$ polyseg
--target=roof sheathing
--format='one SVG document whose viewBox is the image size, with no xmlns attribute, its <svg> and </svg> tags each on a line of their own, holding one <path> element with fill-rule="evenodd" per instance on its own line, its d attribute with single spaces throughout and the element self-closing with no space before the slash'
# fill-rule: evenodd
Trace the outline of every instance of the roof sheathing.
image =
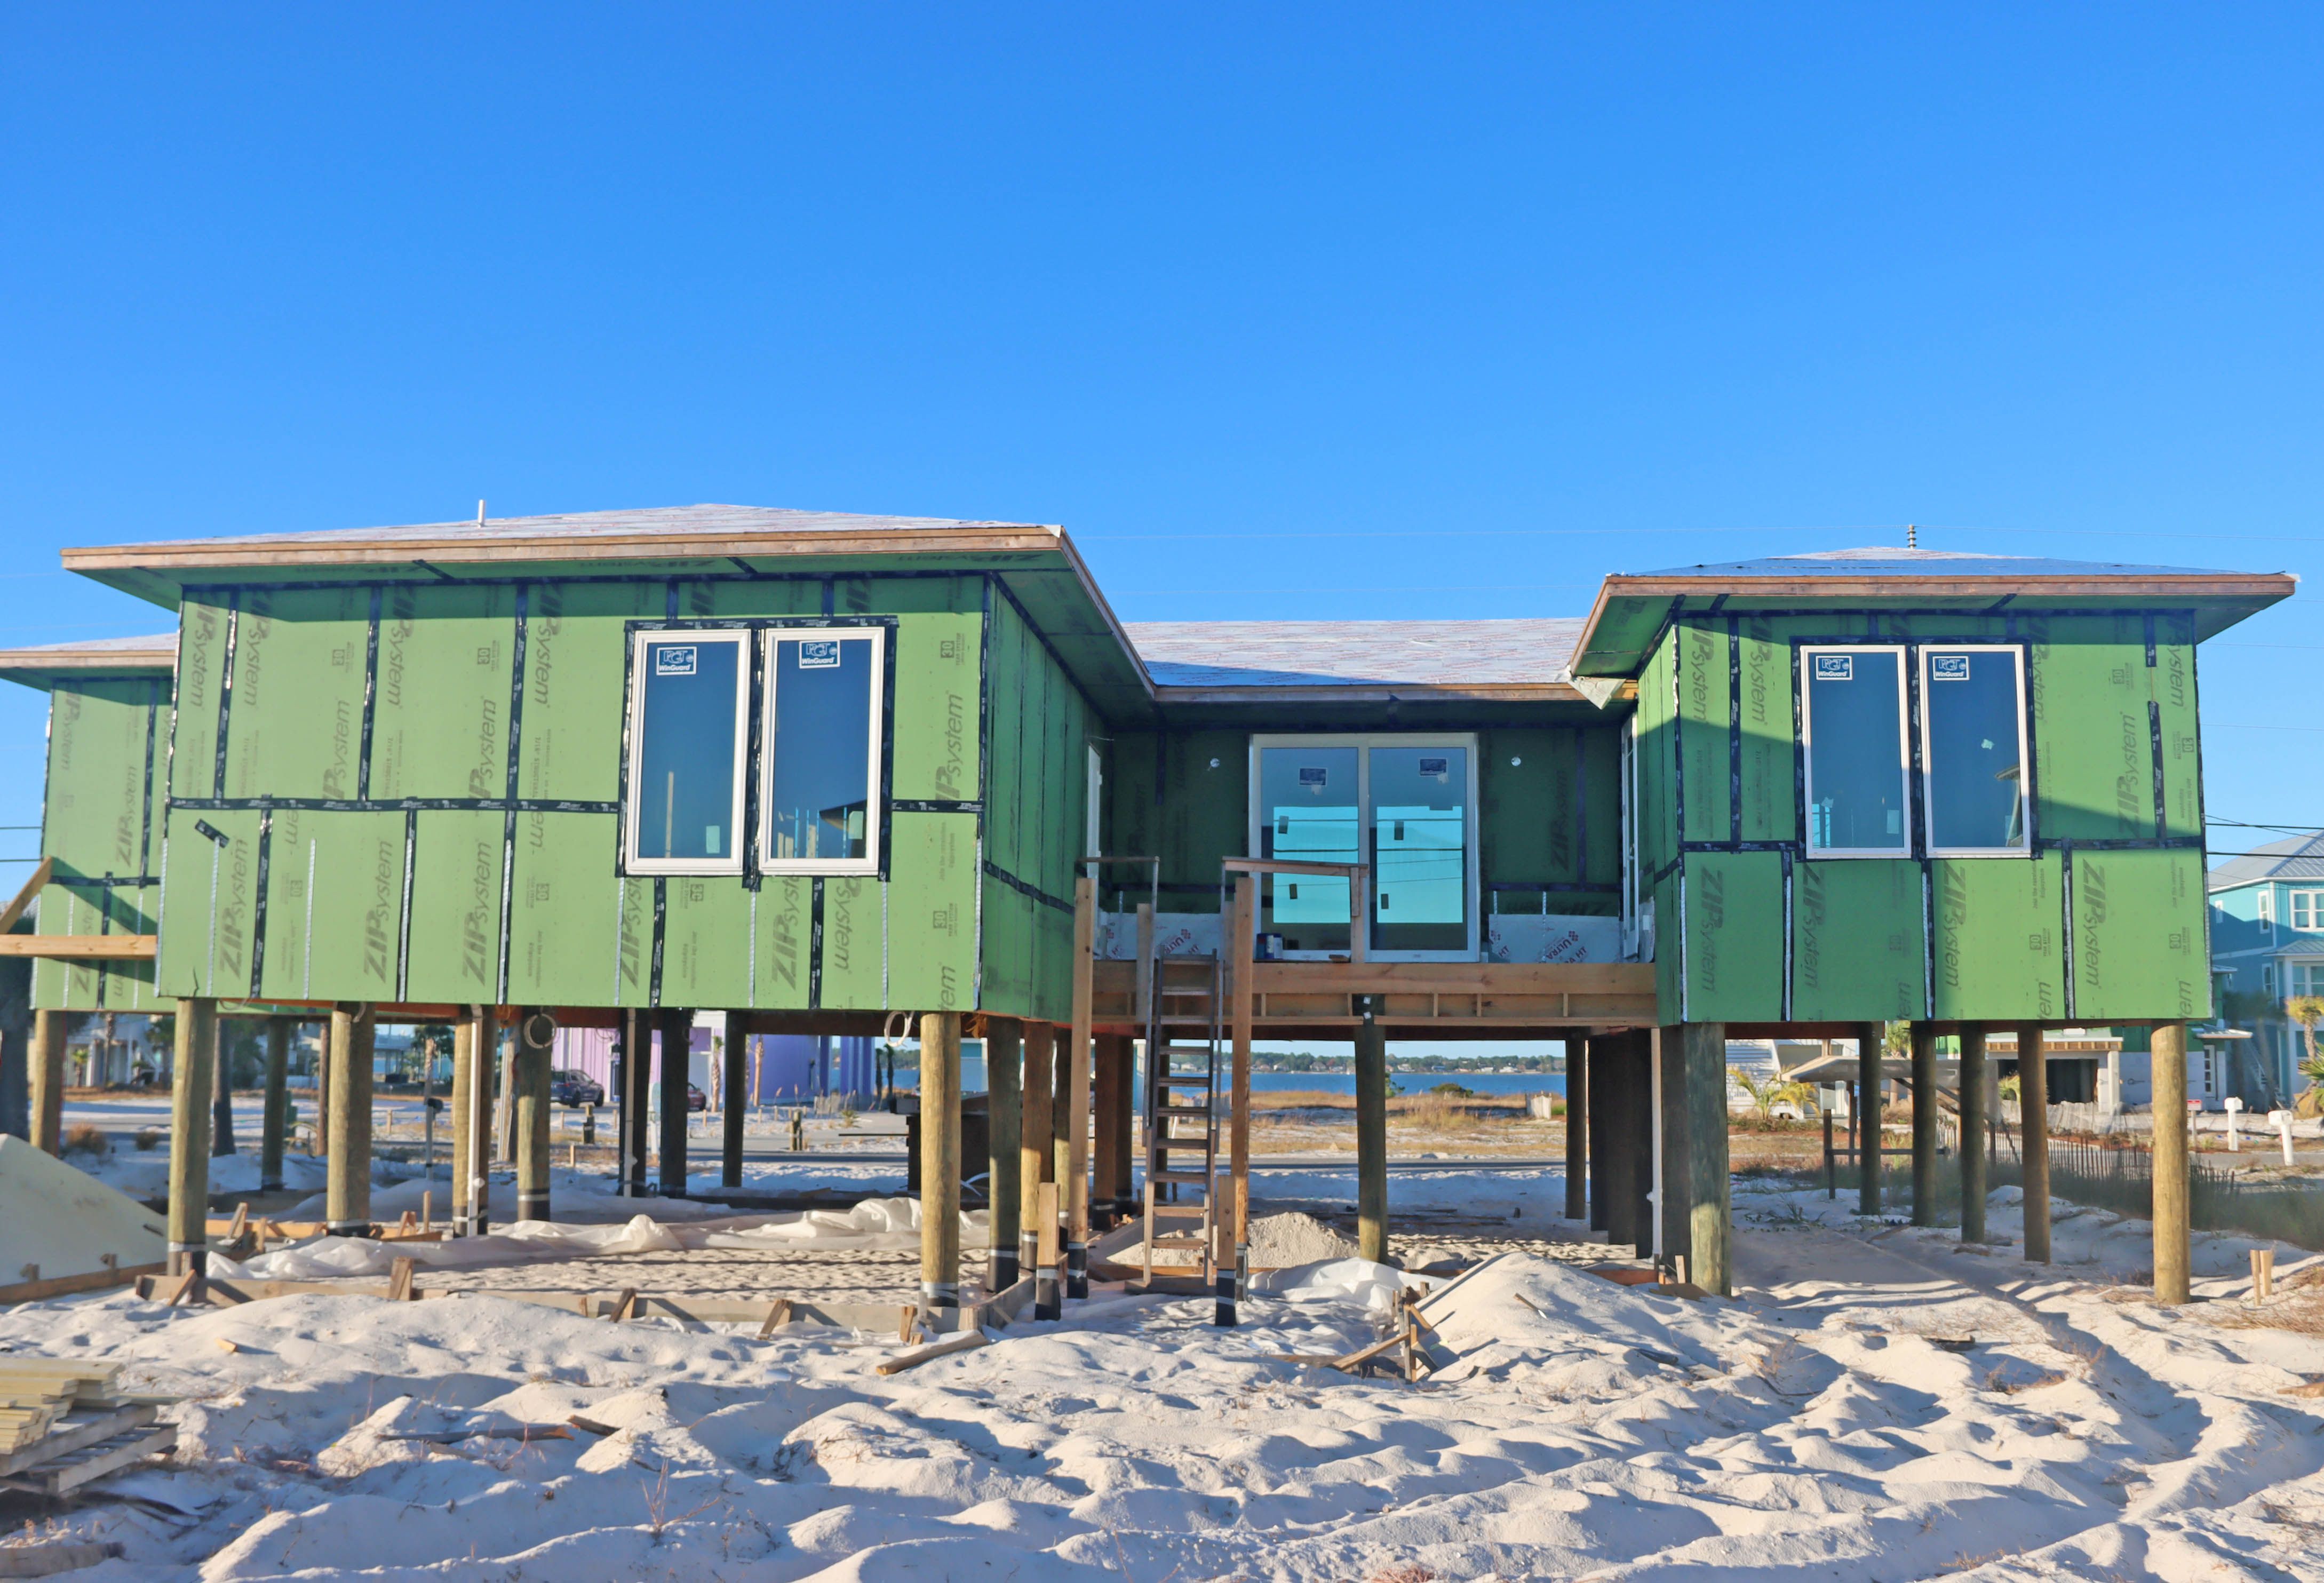
<svg viewBox="0 0 2324 1583">
<path fill-rule="evenodd" d="M 2289 574 L 2253 574 L 1878 548 L 1694 567 L 1643 575 L 1612 575 L 1604 579 L 1576 647 L 1572 670 L 1579 676 L 1611 676 L 1634 675 L 1662 630 L 1679 614 L 1840 606 L 1976 611 L 2010 603 L 2040 609 L 2187 608 L 2195 612 L 2199 641 L 2293 594 L 2298 581 Z"/>
</svg>

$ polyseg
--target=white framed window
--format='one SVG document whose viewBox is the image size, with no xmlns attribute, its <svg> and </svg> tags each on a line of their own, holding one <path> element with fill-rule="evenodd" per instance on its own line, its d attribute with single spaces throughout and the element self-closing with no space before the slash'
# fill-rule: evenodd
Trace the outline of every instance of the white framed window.
<svg viewBox="0 0 2324 1583">
<path fill-rule="evenodd" d="M 2031 856 L 2030 799 L 2025 767 L 2028 761 L 2023 654 L 2015 647 L 1989 645 L 1924 646 L 1920 651 L 1924 848 L 1931 856 Z"/>
<path fill-rule="evenodd" d="M 761 869 L 766 872 L 824 874 L 877 873 L 881 860 L 886 628 L 877 625 L 778 627 L 764 632 L 764 709 L 759 819 Z"/>
<path fill-rule="evenodd" d="M 2304 932 L 2324 931 L 2324 889 L 2304 888 L 2289 891 L 2290 923 L 2292 929 Z"/>
<path fill-rule="evenodd" d="M 633 637 L 625 778 L 624 862 L 628 871 L 642 874 L 726 874 L 742 871 L 742 833 L 749 658 L 746 632 L 739 630 L 643 630 Z"/>
<path fill-rule="evenodd" d="M 2288 964 L 2291 985 L 2289 999 L 2310 997 L 2324 998 L 2324 962 L 2296 962 Z"/>
<path fill-rule="evenodd" d="M 1259 856 L 1329 863 L 1365 863 L 1370 870 L 1366 902 L 1367 956 L 1376 960 L 1475 960 L 1479 934 L 1477 743 L 1473 734 L 1254 735 L 1251 742 L 1250 851 Z M 1318 959 L 1350 951 L 1351 909 L 1347 880 L 1330 876 L 1262 876 L 1259 931 L 1280 936 L 1286 957 Z"/>
<path fill-rule="evenodd" d="M 2274 934 L 2275 912 L 2273 889 L 2269 887 L 2264 887 L 2255 893 L 2256 918 L 2263 936 L 2273 939 Z"/>
<path fill-rule="evenodd" d="M 1898 857 L 1910 853 L 1905 649 L 1900 646 L 1804 646 L 1800 651 L 1808 852 L 1818 857 Z"/>
</svg>

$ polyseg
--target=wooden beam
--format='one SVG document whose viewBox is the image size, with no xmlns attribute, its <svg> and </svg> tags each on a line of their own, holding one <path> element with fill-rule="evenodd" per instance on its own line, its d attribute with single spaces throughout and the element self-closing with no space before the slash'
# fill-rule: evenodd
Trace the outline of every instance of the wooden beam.
<svg viewBox="0 0 2324 1583">
<path fill-rule="evenodd" d="M 8 934 L 0 935 L 0 956 L 80 961 L 117 960 L 153 960 L 158 953 L 158 935 L 45 935 Z"/>
<path fill-rule="evenodd" d="M 54 857 L 43 857 L 28 880 L 4 909 L 0 909 L 0 935 L 8 933 L 50 881 L 54 870 Z"/>
</svg>

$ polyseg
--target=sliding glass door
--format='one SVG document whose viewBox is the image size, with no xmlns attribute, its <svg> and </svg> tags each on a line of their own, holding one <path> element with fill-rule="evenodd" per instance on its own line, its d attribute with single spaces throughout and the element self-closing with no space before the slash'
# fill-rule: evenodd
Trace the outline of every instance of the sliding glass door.
<svg viewBox="0 0 2324 1583">
<path fill-rule="evenodd" d="M 1477 953 L 1475 743 L 1470 736 L 1255 736 L 1252 745 L 1251 851 L 1263 857 L 1330 863 L 1366 863 L 1370 869 L 1365 907 L 1368 954 L 1385 960 L 1469 960 Z M 1261 880 L 1259 931 L 1279 936 L 1286 957 L 1318 958 L 1346 954 L 1350 948 L 1350 899 L 1344 879 L 1283 874 Z"/>
</svg>

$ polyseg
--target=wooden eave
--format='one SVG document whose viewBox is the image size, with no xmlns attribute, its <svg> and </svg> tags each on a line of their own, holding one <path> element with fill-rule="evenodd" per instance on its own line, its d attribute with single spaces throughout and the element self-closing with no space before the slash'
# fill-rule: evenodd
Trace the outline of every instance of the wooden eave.
<svg viewBox="0 0 2324 1583">
<path fill-rule="evenodd" d="M 171 676 L 175 669 L 174 642 L 169 650 L 125 651 L 117 648 L 75 649 L 65 645 L 25 650 L 0 649 L 0 678 L 48 691 L 60 677 L 148 676 Z"/>
<path fill-rule="evenodd" d="M 461 571 L 494 576 L 618 575 L 627 569 L 644 578 L 769 571 L 873 575 L 909 560 L 910 569 L 996 574 L 1024 606 L 1106 715 L 1152 713 L 1155 689 L 1142 660 L 1070 538 L 1060 526 L 963 523 L 875 530 L 630 532 L 581 535 L 550 532 L 483 538 L 472 534 L 269 536 L 262 542 L 215 539 L 66 548 L 63 567 L 173 610 L 185 585 L 236 582 L 365 581 L 458 583 Z M 1047 594 L 1036 587 L 1069 577 L 1073 590 Z"/>
<path fill-rule="evenodd" d="M 2175 605 L 2212 611 L 2227 618 L 2203 627 L 2198 637 L 2205 638 L 2295 593 L 2298 578 L 2289 574 L 2135 574 L 2009 577 L 1985 575 L 1810 575 L 1790 578 L 1609 575 L 1602 582 L 1573 650 L 1572 668 L 1585 675 L 1628 675 L 1636 668 L 1645 650 L 1614 649 L 1596 652 L 1600 630 L 1618 602 L 1639 605 L 1665 604 L 1671 615 L 1703 611 L 1716 600 L 1721 612 L 1738 612 L 1812 605 L 1836 607 L 1954 606 L 1967 612 L 2009 601 L 2034 609 L 2063 603 L 2084 605 Z"/>
<path fill-rule="evenodd" d="M 1489 704 L 1589 704 L 1592 701 L 1568 682 L 1436 685 L 1394 683 L 1230 686 L 1155 686 L 1155 701 L 1164 708 L 1303 705 Z M 1608 704 L 1636 700 L 1636 681 L 1625 681 Z"/>
</svg>

